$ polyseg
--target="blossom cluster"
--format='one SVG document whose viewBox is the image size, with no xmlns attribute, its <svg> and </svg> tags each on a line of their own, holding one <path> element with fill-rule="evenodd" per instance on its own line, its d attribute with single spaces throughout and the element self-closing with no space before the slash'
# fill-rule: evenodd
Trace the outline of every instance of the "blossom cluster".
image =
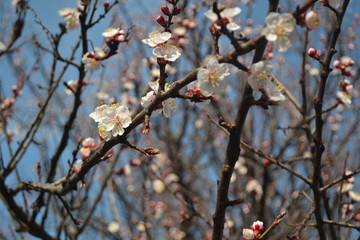
<svg viewBox="0 0 360 240">
<path fill-rule="evenodd" d="M 352 212 L 354 208 L 353 203 L 359 203 L 360 201 L 360 194 L 359 192 L 353 191 L 353 188 L 355 183 L 355 179 L 352 175 L 352 177 L 348 178 L 343 182 L 339 188 L 340 193 L 343 194 L 348 197 L 350 201 L 349 201 L 342 206 L 342 217 L 344 218 L 347 216 Z M 360 222 L 360 215 L 358 214 L 353 215 L 353 216 L 356 221 Z M 346 175 L 352 174 L 352 171 L 346 171 L 345 174 Z"/>
<path fill-rule="evenodd" d="M 272 67 L 273 69 L 271 62 L 267 60 L 263 61 L 261 61 L 252 65 L 251 67 L 250 74 L 248 78 L 248 82 L 252 89 L 260 92 L 263 94 L 263 98 L 270 101 L 274 103 L 278 103 L 281 101 L 285 100 L 285 99 L 284 95 L 280 92 L 283 91 L 275 84 L 271 81 L 272 77 Z"/>
<path fill-rule="evenodd" d="M 181 54 L 181 49 L 173 45 L 167 43 L 167 42 L 171 37 L 171 33 L 167 32 L 154 31 L 148 35 L 150 37 L 142 40 L 142 42 L 148 45 L 152 48 L 153 48 L 153 55 L 157 57 L 159 59 L 157 60 L 162 60 L 170 62 L 172 62 L 179 58 Z"/>
<path fill-rule="evenodd" d="M 65 25 L 66 29 L 71 30 L 77 29 L 80 24 L 79 18 L 80 14 L 79 9 L 75 8 L 76 9 L 70 8 L 64 8 L 58 11 L 59 15 L 63 17 L 65 21 Z"/>
<path fill-rule="evenodd" d="M 111 137 L 120 136 L 125 132 L 125 128 L 127 128 L 132 122 L 129 109 L 125 106 L 119 103 L 115 103 L 117 104 L 107 105 L 105 104 L 95 108 L 96 110 L 89 115 L 94 121 L 98 123 L 98 127 L 100 136 L 107 141 L 110 140 Z"/>
<path fill-rule="evenodd" d="M 224 24 L 229 31 L 235 31 L 240 29 L 240 26 L 234 22 L 233 23 L 233 19 L 236 15 L 240 14 L 241 10 L 238 6 L 233 8 L 226 8 L 221 10 L 220 15 L 221 19 L 219 19 L 217 14 L 212 10 L 214 9 L 210 9 L 204 13 L 206 17 L 210 19 L 211 20 L 213 24 L 212 26 L 217 30 L 221 30 L 221 22 Z"/>
<path fill-rule="evenodd" d="M 154 81 L 156 82 L 149 82 L 149 85 L 152 90 L 147 93 L 141 100 L 141 106 L 146 107 L 148 107 L 155 99 L 155 98 L 159 91 L 159 81 Z M 154 111 L 154 113 L 160 112 L 163 113 L 166 118 L 170 118 L 171 112 L 175 110 L 176 108 L 173 98 L 168 98 L 157 106 L 157 107 Z M 168 91 L 170 87 L 167 83 L 164 90 Z"/>
<path fill-rule="evenodd" d="M 263 222 L 259 221 L 255 221 L 250 228 L 251 229 L 243 229 L 243 236 L 242 240 L 255 240 L 259 237 L 261 233 L 264 229 Z"/>
</svg>

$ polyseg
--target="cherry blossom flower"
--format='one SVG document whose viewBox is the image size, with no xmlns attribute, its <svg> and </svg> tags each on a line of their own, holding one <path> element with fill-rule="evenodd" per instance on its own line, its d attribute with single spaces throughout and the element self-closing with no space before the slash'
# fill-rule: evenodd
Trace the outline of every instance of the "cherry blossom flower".
<svg viewBox="0 0 360 240">
<path fill-rule="evenodd" d="M 305 23 L 308 28 L 312 30 L 316 30 L 319 26 L 319 17 L 317 12 L 315 11 L 308 11 L 310 12 L 306 13 L 305 18 Z"/>
<path fill-rule="evenodd" d="M 106 39 L 107 42 L 114 40 L 118 41 L 116 42 L 121 42 L 125 41 L 125 32 L 124 30 L 120 30 L 120 28 L 115 28 L 109 27 L 111 28 L 107 28 L 102 34 Z"/>
<path fill-rule="evenodd" d="M 79 21 L 79 17 L 80 13 L 79 13 L 78 9 L 66 8 L 64 8 L 58 11 L 59 15 L 63 17 L 66 23 L 66 29 L 70 30 L 74 30 L 75 29 L 79 26 L 80 22 Z"/>
<path fill-rule="evenodd" d="M 107 141 L 112 137 L 120 136 L 124 133 L 124 129 L 128 127 L 132 122 L 129 109 L 125 106 L 119 103 L 115 104 L 109 105 L 103 105 L 94 109 L 96 110 L 89 115 L 94 121 L 99 123 L 98 125 L 100 136 Z"/>
<path fill-rule="evenodd" d="M 167 61 L 172 62 L 179 58 L 181 54 L 181 50 L 177 47 L 173 45 L 165 43 L 158 46 L 153 49 L 153 55 L 157 57 L 158 58 L 162 58 Z"/>
<path fill-rule="evenodd" d="M 215 93 L 219 93 L 224 91 L 226 88 L 226 81 L 225 77 L 229 75 L 230 75 L 229 69 L 227 65 L 223 63 L 221 64 L 220 65 L 216 57 L 212 56 L 208 59 L 207 65 L 206 63 L 206 68 L 200 68 L 197 74 L 197 79 L 199 83 L 199 87 L 201 91 L 207 95 Z"/>
<path fill-rule="evenodd" d="M 171 37 L 171 33 L 167 32 L 154 31 L 148 35 L 150 37 L 147 39 L 143 39 L 142 42 L 150 46 L 151 47 L 155 47 L 159 45 L 160 44 L 164 43 L 170 39 Z"/>
<path fill-rule="evenodd" d="M 346 105 L 344 106 L 350 107 L 351 103 L 352 103 L 351 99 L 351 95 L 353 87 L 353 86 L 348 79 L 345 79 L 345 80 L 339 83 L 340 89 L 337 93 L 338 100 L 342 103 Z"/>
<path fill-rule="evenodd" d="M 285 96 L 282 94 L 282 90 L 280 86 L 278 86 L 272 82 L 272 65 L 270 61 L 266 60 L 265 61 L 261 61 L 256 63 L 251 66 L 250 74 L 248 78 L 248 82 L 251 87 L 256 91 L 263 93 L 263 97 L 264 97 L 271 101 L 275 104 L 280 102 L 281 101 L 285 100 Z"/>
<path fill-rule="evenodd" d="M 152 183 L 153 190 L 157 193 L 159 194 L 163 192 L 165 189 L 165 184 L 163 183 L 164 182 L 158 179 L 155 179 Z"/>
<path fill-rule="evenodd" d="M 154 81 L 156 82 L 149 82 L 149 86 L 153 90 L 149 92 L 141 99 L 141 106 L 146 107 L 148 107 L 154 100 L 159 90 L 159 81 Z M 171 114 L 171 111 L 173 111 L 176 109 L 173 97 L 168 99 L 164 100 L 154 111 L 155 113 L 159 111 L 163 113 L 166 118 L 169 118 Z M 170 87 L 167 83 L 164 90 L 167 91 Z"/>
<path fill-rule="evenodd" d="M 82 141 L 82 145 L 84 148 L 88 148 L 93 149 L 95 146 L 95 140 L 93 138 L 89 137 L 87 138 Z"/>
<path fill-rule="evenodd" d="M 281 15 L 278 13 L 271 12 L 266 18 L 266 26 L 261 33 L 264 34 L 267 40 L 273 43 L 275 49 L 280 52 L 284 52 L 294 44 L 296 40 L 296 32 L 295 30 L 296 20 L 290 13 L 286 13 Z"/>
<path fill-rule="evenodd" d="M 74 80 L 70 80 L 66 82 L 67 86 L 71 88 L 69 89 L 70 88 L 65 88 L 65 91 L 67 95 L 71 95 L 75 92 L 77 87 L 77 82 L 79 81 Z"/>
<path fill-rule="evenodd" d="M 227 8 L 223 9 L 220 13 L 220 15 L 224 24 L 225 24 L 227 29 L 230 31 L 234 31 L 240 29 L 240 26 L 237 24 L 233 22 L 233 18 L 241 12 L 241 10 L 239 7 L 236 7 L 232 8 Z M 221 28 L 221 23 L 216 13 L 212 11 L 214 10 L 212 8 L 204 13 L 206 17 L 210 19 L 213 23 L 214 27 L 218 30 L 222 29 Z"/>
<path fill-rule="evenodd" d="M 99 69 L 101 65 L 102 61 L 106 56 L 107 54 L 102 48 L 98 47 L 96 48 L 95 49 L 95 53 L 93 52 L 88 52 L 83 56 L 82 61 L 85 66 L 85 71 L 92 70 L 94 71 Z"/>
<path fill-rule="evenodd" d="M 255 239 L 255 235 L 253 230 L 251 229 L 245 229 L 247 228 L 243 229 L 243 240 L 253 240 Z"/>
<path fill-rule="evenodd" d="M 257 235 L 261 233 L 264 229 L 263 222 L 258 220 L 259 221 L 255 221 L 250 228 L 253 230 L 255 235 Z"/>
<path fill-rule="evenodd" d="M 211 100 L 212 96 L 210 95 L 204 94 L 206 93 L 201 92 L 200 87 L 198 80 L 196 80 L 187 85 L 188 94 L 193 97 L 194 97 L 194 100 L 188 100 L 192 103 L 196 103 L 195 105 L 201 108 L 203 108 L 209 104 Z"/>
<path fill-rule="evenodd" d="M 162 32 L 156 31 L 149 34 L 149 38 L 147 39 L 143 39 L 142 42 L 148 45 L 153 48 L 153 55 L 166 61 L 172 62 L 179 58 L 181 54 L 181 49 L 173 45 L 166 43 L 171 37 L 171 33 L 167 32 Z"/>
</svg>

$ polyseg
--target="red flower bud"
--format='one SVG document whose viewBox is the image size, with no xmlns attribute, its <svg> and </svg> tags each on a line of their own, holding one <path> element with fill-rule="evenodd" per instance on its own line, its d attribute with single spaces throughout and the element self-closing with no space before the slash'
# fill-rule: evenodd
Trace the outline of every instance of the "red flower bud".
<svg viewBox="0 0 360 240">
<path fill-rule="evenodd" d="M 107 0 L 103 5 L 104 6 L 104 10 L 106 13 L 109 9 L 110 4 Z"/>
<path fill-rule="evenodd" d="M 161 15 L 160 15 L 156 18 L 157 24 L 158 22 L 161 26 L 165 27 L 167 23 L 167 19 L 166 21 L 165 18 Z"/>
<path fill-rule="evenodd" d="M 162 12 L 167 16 L 170 16 L 171 14 L 171 13 L 167 5 L 162 5 L 161 8 Z"/>
<path fill-rule="evenodd" d="M 178 6 L 175 6 L 173 10 L 173 15 L 176 15 L 180 14 L 181 10 Z"/>
</svg>

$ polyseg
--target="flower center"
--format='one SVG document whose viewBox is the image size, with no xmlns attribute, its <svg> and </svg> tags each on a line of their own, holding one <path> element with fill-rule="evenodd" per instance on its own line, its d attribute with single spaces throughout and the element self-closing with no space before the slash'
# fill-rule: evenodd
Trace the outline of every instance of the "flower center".
<svg viewBox="0 0 360 240">
<path fill-rule="evenodd" d="M 219 86 L 218 79 L 217 75 L 213 72 L 209 72 L 207 78 L 207 80 L 211 82 L 212 87 L 214 88 L 218 86 Z"/>
<path fill-rule="evenodd" d="M 123 124 L 123 120 L 120 116 L 116 116 L 112 121 L 115 126 L 122 126 Z"/>
</svg>

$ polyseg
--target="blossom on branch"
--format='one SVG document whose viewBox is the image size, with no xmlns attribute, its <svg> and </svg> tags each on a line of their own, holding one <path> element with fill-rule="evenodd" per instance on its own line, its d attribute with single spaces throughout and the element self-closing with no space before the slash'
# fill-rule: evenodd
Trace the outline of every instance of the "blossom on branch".
<svg viewBox="0 0 360 240">
<path fill-rule="evenodd" d="M 246 240 L 253 240 L 255 239 L 255 235 L 253 230 L 251 229 L 245 229 L 247 228 L 243 229 L 243 238 L 241 239 Z"/>
<path fill-rule="evenodd" d="M 290 13 L 286 13 L 281 15 L 278 13 L 271 12 L 266 18 L 266 26 L 261 33 L 264 34 L 267 40 L 273 43 L 275 49 L 280 52 L 283 52 L 287 50 L 296 42 L 296 32 L 295 30 L 296 20 Z"/>
<path fill-rule="evenodd" d="M 94 71 L 99 69 L 102 61 L 100 59 L 104 57 L 107 54 L 100 48 L 95 48 L 95 53 L 91 52 L 88 52 L 83 55 L 82 60 L 83 65 L 84 63 L 85 71 L 92 70 Z"/>
<path fill-rule="evenodd" d="M 337 96 L 339 101 L 344 104 L 348 107 L 350 107 L 351 103 L 352 103 L 351 99 L 351 95 L 353 87 L 353 86 L 348 79 L 345 79 L 345 80 L 339 83 L 340 89 L 341 90 L 337 92 Z"/>
<path fill-rule="evenodd" d="M 66 23 L 66 29 L 70 30 L 74 30 L 75 29 L 80 25 L 79 18 L 80 12 L 76 9 L 68 8 L 64 8 L 58 11 L 59 15 L 63 17 Z"/>
<path fill-rule="evenodd" d="M 213 23 L 214 27 L 218 30 L 222 29 L 221 28 L 221 20 L 222 20 L 226 27 L 229 31 L 234 31 L 240 29 L 240 26 L 237 24 L 233 22 L 233 18 L 241 12 L 241 10 L 239 7 L 235 7 L 233 8 L 226 8 L 222 10 L 221 10 L 220 14 L 221 18 L 219 21 L 217 14 L 211 9 L 207 11 L 204 13 L 206 17 L 210 19 Z"/>
<path fill-rule="evenodd" d="M 308 28 L 312 30 L 316 30 L 319 26 L 319 16 L 317 12 L 315 11 L 308 11 L 310 12 L 306 13 L 305 18 L 305 23 Z"/>
<path fill-rule="evenodd" d="M 271 80 L 272 76 L 272 65 L 270 61 L 266 60 L 265 61 L 261 61 L 256 63 L 251 66 L 250 74 L 248 78 L 248 82 L 250 86 L 251 86 L 253 90 L 258 91 L 262 93 L 264 98 L 268 100 L 272 101 L 275 103 L 285 100 L 285 98 L 281 91 L 280 87 L 276 86 Z"/>
<path fill-rule="evenodd" d="M 148 45 L 153 48 L 153 55 L 157 57 L 159 59 L 163 59 L 166 61 L 172 62 L 179 58 L 181 54 L 181 49 L 173 45 L 166 43 L 171 37 L 171 33 L 167 32 L 162 33 L 158 31 L 156 31 L 149 34 L 149 38 L 147 39 L 143 39 L 142 42 Z"/>
<path fill-rule="evenodd" d="M 159 88 L 159 81 L 154 81 L 156 82 L 149 82 L 149 85 L 152 90 L 153 91 L 148 92 L 145 96 L 141 98 L 141 106 L 146 107 L 147 107 L 154 101 L 157 94 L 158 94 Z M 173 98 L 169 98 L 165 100 L 160 104 L 157 107 L 154 111 L 155 113 L 161 111 L 167 119 L 168 118 L 170 117 L 172 111 L 176 110 L 176 106 Z M 165 91 L 169 90 L 170 86 L 166 83 L 164 91 L 165 89 Z"/>
<path fill-rule="evenodd" d="M 98 126 L 99 132 L 101 137 L 107 141 L 112 137 L 124 135 L 123 134 L 125 130 L 132 122 L 129 109 L 125 106 L 119 103 L 109 105 L 103 105 L 96 107 L 94 112 L 89 115 L 95 122 L 98 122 Z"/>
<path fill-rule="evenodd" d="M 218 93 L 223 92 L 226 88 L 226 81 L 225 77 L 229 75 L 230 75 L 229 69 L 228 66 L 224 63 L 220 64 L 215 56 L 211 56 L 208 60 L 207 65 L 206 63 L 206 68 L 200 68 L 197 74 L 197 79 L 199 83 L 199 87 L 202 92 L 207 95 L 210 95 L 214 93 Z"/>
</svg>

